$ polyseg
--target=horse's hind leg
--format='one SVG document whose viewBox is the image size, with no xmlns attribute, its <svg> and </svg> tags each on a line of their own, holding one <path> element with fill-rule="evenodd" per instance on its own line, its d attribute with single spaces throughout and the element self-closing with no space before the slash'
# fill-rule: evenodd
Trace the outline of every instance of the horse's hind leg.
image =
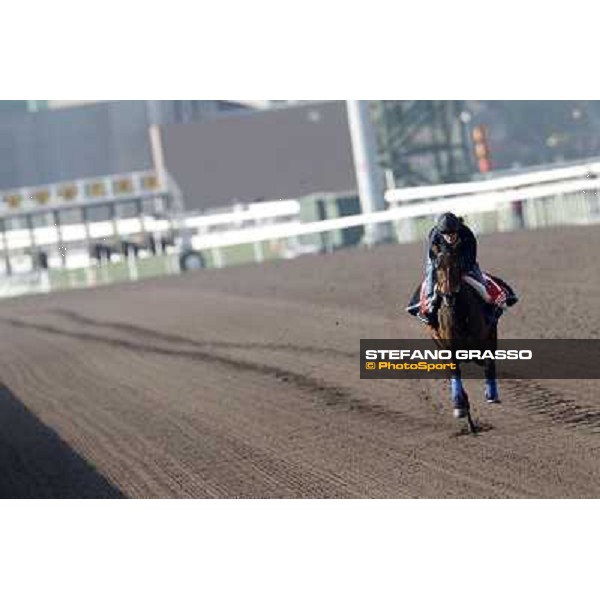
<svg viewBox="0 0 600 600">
<path fill-rule="evenodd" d="M 496 370 L 495 361 L 487 358 L 485 366 L 485 396 L 488 402 L 492 404 L 500 402 L 498 391 L 498 386 L 496 376 Z"/>
</svg>

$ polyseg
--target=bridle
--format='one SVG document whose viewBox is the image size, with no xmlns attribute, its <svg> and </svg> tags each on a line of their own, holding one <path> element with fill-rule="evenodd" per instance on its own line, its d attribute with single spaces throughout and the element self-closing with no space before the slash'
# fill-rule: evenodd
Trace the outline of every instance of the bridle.
<svg viewBox="0 0 600 600">
<path fill-rule="evenodd" d="M 434 263 L 434 267 L 438 273 L 438 281 L 436 287 L 437 294 L 441 297 L 442 305 L 454 308 L 457 297 L 461 289 L 461 278 L 459 272 L 454 278 L 454 287 L 452 284 L 453 276 L 452 269 L 458 269 L 458 266 L 454 264 L 449 264 L 449 258 L 451 253 L 446 250 L 442 250 L 437 255 Z M 444 275 L 441 282 L 439 275 L 441 269 Z M 446 291 L 442 290 L 442 283 L 445 283 Z"/>
</svg>

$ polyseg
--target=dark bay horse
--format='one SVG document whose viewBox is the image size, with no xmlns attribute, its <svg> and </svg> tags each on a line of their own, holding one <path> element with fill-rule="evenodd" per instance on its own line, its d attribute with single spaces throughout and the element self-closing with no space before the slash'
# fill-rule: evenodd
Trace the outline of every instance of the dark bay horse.
<svg viewBox="0 0 600 600">
<path fill-rule="evenodd" d="M 497 347 L 497 320 L 493 312 L 494 308 L 487 304 L 473 288 L 463 280 L 463 273 L 460 263 L 458 248 L 454 246 L 434 246 L 433 250 L 437 284 L 436 288 L 439 305 L 437 328 L 431 327 L 430 332 L 435 342 L 441 349 L 455 350 L 488 350 L 495 351 Z M 475 427 L 471 418 L 468 397 L 462 382 L 459 362 L 451 377 L 451 393 L 455 418 L 467 418 L 470 429 L 474 433 Z M 489 403 L 499 402 L 495 363 L 492 358 L 482 361 L 473 361 L 485 368 L 485 395 Z"/>
</svg>

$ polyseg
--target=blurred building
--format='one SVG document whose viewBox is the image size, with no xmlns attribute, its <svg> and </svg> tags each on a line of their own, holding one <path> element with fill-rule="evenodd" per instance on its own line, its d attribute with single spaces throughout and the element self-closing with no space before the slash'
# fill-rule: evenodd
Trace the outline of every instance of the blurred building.
<svg viewBox="0 0 600 600">
<path fill-rule="evenodd" d="M 488 174 L 509 169 L 526 169 L 541 165 L 584 160 L 600 156 L 600 101 L 402 101 L 373 102 L 373 116 L 378 125 L 380 161 L 395 185 L 421 185 L 466 180 L 478 173 Z M 485 144 L 478 144 L 474 137 L 485 135 Z M 485 157 L 477 155 L 483 146 Z"/>
<path fill-rule="evenodd" d="M 355 194 L 356 186 L 345 102 L 270 102 L 261 109 L 232 101 L 49 101 L 44 110 L 33 109 L 25 103 L 6 105 L 0 115 L 0 190 L 6 190 L 151 170 L 157 167 L 156 148 L 152 147 L 151 126 L 156 126 L 160 134 L 162 155 L 172 183 L 176 184 L 188 209 L 200 210 L 264 199 L 295 198 L 315 193 L 336 194 Z"/>
<path fill-rule="evenodd" d="M 241 112 L 188 123 L 172 123 L 161 127 L 162 149 L 166 168 L 180 188 L 188 208 L 199 209 L 263 199 L 296 198 L 316 193 L 337 194 L 355 193 L 356 185 L 345 101 L 304 103 L 267 110 Z"/>
<path fill-rule="evenodd" d="M 203 210 L 263 199 L 294 198 L 317 194 L 356 198 L 356 184 L 345 102 L 194 100 L 111 101 L 17 100 L 0 102 L 0 188 L 8 198 L 11 189 L 154 170 L 164 164 L 189 209 Z M 488 136 L 490 159 L 485 160 L 490 172 L 600 156 L 600 102 L 566 101 L 425 101 L 373 101 L 373 115 L 379 135 L 379 160 L 389 186 L 417 185 L 467 180 L 479 172 L 471 134 L 482 125 Z M 355 199 L 338 212 L 359 210 Z M 160 135 L 149 135 L 152 127 Z"/>
<path fill-rule="evenodd" d="M 466 107 L 473 126 L 484 125 L 489 133 L 489 144 L 494 169 L 524 168 L 538 165 L 574 161 L 600 156 L 600 101 L 548 101 L 532 100 L 530 101 L 466 101 Z"/>
<path fill-rule="evenodd" d="M 379 161 L 386 172 L 388 186 L 394 187 L 428 185 L 468 180 L 472 175 L 475 164 L 472 155 L 469 126 L 463 117 L 465 110 L 465 102 L 456 100 L 420 100 L 416 101 L 396 100 L 371 102 L 371 112 L 378 133 Z"/>
<path fill-rule="evenodd" d="M 0 100 L 0 118 L 7 117 L 11 117 L 17 115 L 44 109 L 48 108 L 48 101 L 44 100 Z"/>
<path fill-rule="evenodd" d="M 226 101 L 106 101 L 99 102 L 76 101 L 76 105 L 65 105 L 63 101 L 0 101 L 0 189 L 40 185 L 61 181 L 151 169 L 153 167 L 148 132 L 151 124 L 161 125 L 188 122 L 214 116 L 223 112 L 252 110 L 245 105 Z"/>
</svg>

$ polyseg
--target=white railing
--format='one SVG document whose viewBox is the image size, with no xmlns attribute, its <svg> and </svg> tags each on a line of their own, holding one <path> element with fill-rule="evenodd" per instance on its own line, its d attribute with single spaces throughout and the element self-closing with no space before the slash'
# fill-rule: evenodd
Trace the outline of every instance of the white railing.
<svg viewBox="0 0 600 600">
<path fill-rule="evenodd" d="M 600 162 L 549 170 L 477 182 L 392 190 L 385 193 L 390 208 L 378 212 L 305 223 L 300 221 L 300 204 L 296 201 L 279 201 L 271 203 L 260 203 L 227 213 L 182 217 L 177 226 L 192 230 L 191 243 L 196 250 L 212 252 L 214 266 L 225 266 L 220 250 L 230 246 L 254 244 L 254 260 L 264 260 L 261 243 L 287 239 L 290 245 L 298 244 L 301 237 L 327 233 L 354 227 L 388 223 L 395 226 L 396 238 L 400 242 L 423 238 L 423 229 L 431 225 L 429 217 L 448 211 L 469 216 L 478 231 L 510 229 L 516 208 L 520 219 L 519 227 L 535 228 L 558 224 L 600 222 L 600 177 Z M 83 225 L 65 225 L 60 227 L 63 242 L 76 242 L 91 238 L 113 238 L 115 234 L 123 236 L 142 232 L 157 232 L 171 230 L 174 224 L 166 220 L 143 217 L 143 225 L 140 218 L 90 223 L 87 235 Z M 27 230 L 5 232 L 9 251 L 31 247 L 31 232 Z M 41 246 L 59 243 L 58 227 L 34 229 L 35 244 Z M 314 252 L 321 246 L 312 244 Z M 23 285 L 35 285 L 28 280 Z M 4 249 L 0 237 L 0 251 Z"/>
<path fill-rule="evenodd" d="M 168 219 L 156 219 L 150 216 L 136 217 L 94 222 L 63 225 L 37 227 L 32 229 L 20 229 L 10 230 L 5 233 L 6 245 L 10 251 L 31 248 L 33 244 L 38 247 L 57 245 L 59 241 L 65 244 L 89 240 L 112 239 L 115 235 L 122 237 L 144 233 L 156 233 L 167 232 L 174 226 Z M 229 212 L 204 215 L 182 216 L 178 223 L 180 227 L 197 231 L 196 236 L 204 237 L 219 236 L 229 233 L 235 237 L 241 227 L 257 228 L 259 229 L 275 219 L 284 219 L 289 223 L 299 220 L 300 204 L 295 200 L 280 200 L 280 201 L 252 203 Z M 230 231 L 221 231 L 212 234 L 210 229 L 223 227 Z M 4 241 L 0 236 L 0 251 L 4 250 Z"/>
<path fill-rule="evenodd" d="M 551 182 L 583 181 L 588 178 L 593 178 L 600 175 L 600 162 L 593 162 L 588 164 L 557 168 L 521 174 L 497 177 L 490 179 L 479 181 L 395 189 L 388 190 L 385 195 L 388 202 L 393 203 L 472 194 L 487 192 L 513 190 L 537 186 Z"/>
<path fill-rule="evenodd" d="M 432 216 L 449 211 L 462 215 L 474 215 L 512 208 L 515 203 L 522 203 L 526 218 L 530 212 L 530 225 L 536 227 L 542 225 L 535 216 L 534 207 L 527 204 L 539 200 L 554 199 L 559 219 L 553 222 L 571 223 L 588 221 L 594 218 L 599 207 L 596 195 L 600 190 L 600 179 L 584 178 L 550 183 L 546 183 L 511 189 L 500 187 L 506 185 L 495 183 L 497 191 L 479 192 L 448 197 L 448 186 L 427 186 L 426 196 L 429 200 L 393 206 L 387 210 L 372 213 L 355 215 L 309 223 L 297 223 L 276 225 L 255 230 L 223 232 L 202 236 L 194 246 L 198 250 L 330 232 L 364 225 L 404 222 L 420 217 Z M 410 192 L 414 198 L 421 197 L 424 192 L 418 188 L 411 188 Z M 398 190 L 389 190 L 385 198 L 394 198 L 393 193 Z M 578 211 L 572 211 L 570 204 L 578 204 Z M 582 203 L 575 196 L 585 195 Z M 402 190 L 408 196 L 410 190 Z M 600 163 L 593 163 L 600 169 Z M 585 192 L 590 192 L 586 199 Z"/>
<path fill-rule="evenodd" d="M 464 215 L 483 213 L 497 210 L 514 202 L 554 197 L 577 193 L 600 191 L 600 179 L 586 178 L 516 188 L 459 195 L 448 197 L 448 186 L 427 186 L 426 191 L 413 188 L 402 191 L 417 197 L 425 193 L 430 200 L 394 206 L 387 210 L 366 214 L 360 214 L 314 222 L 304 223 L 296 220 L 274 225 L 262 225 L 258 223 L 247 229 L 232 228 L 225 231 L 210 232 L 210 225 L 232 224 L 250 219 L 267 219 L 268 212 L 263 211 L 260 217 L 251 210 L 204 216 L 190 217 L 183 220 L 185 226 L 205 231 L 193 239 L 194 248 L 200 250 L 329 232 L 359 226 L 381 223 L 392 223 L 449 211 Z M 28 230 L 19 230 L 6 233 L 9 249 L 26 247 L 31 244 Z M 107 238 L 114 235 L 112 222 L 90 223 L 90 238 Z M 66 225 L 61 227 L 64 241 L 73 241 L 86 239 L 83 225 Z M 117 232 L 123 235 L 138 233 L 142 230 L 138 219 L 124 219 L 117 223 Z M 56 243 L 58 239 L 55 228 L 41 228 L 36 234 L 36 243 L 40 245 Z M 144 227 L 146 231 L 153 232 L 166 231 L 169 227 L 169 221 L 153 219 L 145 217 Z M 278 214 L 292 216 L 298 215 L 299 205 L 294 200 L 283 204 Z M 398 190 L 390 190 L 385 194 L 388 199 L 396 197 Z M 490 186 L 494 181 L 486 181 Z M 496 188 L 501 184 L 494 182 Z"/>
</svg>

